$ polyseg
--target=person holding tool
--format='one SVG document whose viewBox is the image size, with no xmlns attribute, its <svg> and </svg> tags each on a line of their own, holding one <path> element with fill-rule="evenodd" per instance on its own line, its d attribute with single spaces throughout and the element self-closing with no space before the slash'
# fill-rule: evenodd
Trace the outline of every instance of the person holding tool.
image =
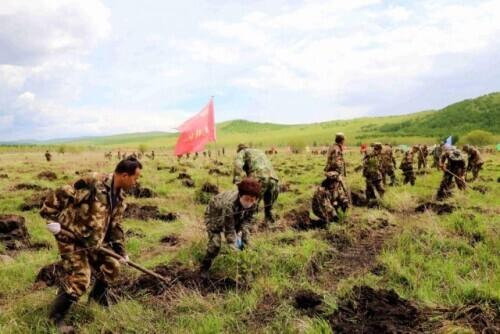
<svg viewBox="0 0 500 334">
<path fill-rule="evenodd" d="M 135 186 L 142 169 L 142 165 L 136 158 L 130 157 L 119 162 L 113 174 L 103 174 L 93 173 L 83 177 L 71 185 L 66 185 L 48 195 L 43 204 L 40 212 L 41 216 L 47 220 L 47 227 L 56 239 L 61 258 L 64 272 L 61 282 L 61 286 L 51 308 L 49 317 L 62 333 L 70 333 L 74 331 L 73 327 L 65 324 L 64 319 L 70 308 L 90 287 L 92 270 L 96 277 L 95 283 L 88 297 L 105 306 L 109 305 L 107 290 L 108 284 L 117 277 L 120 265 L 129 262 L 125 251 L 122 221 L 125 209 L 124 192 Z"/>
<path fill-rule="evenodd" d="M 461 190 L 465 190 L 466 186 L 465 175 L 466 168 L 464 159 L 461 153 L 458 149 L 449 149 L 444 152 L 440 158 L 439 166 L 444 172 L 442 180 L 439 188 L 437 192 L 437 200 L 442 200 L 452 195 L 452 189 L 455 181 L 457 187 Z"/>
</svg>

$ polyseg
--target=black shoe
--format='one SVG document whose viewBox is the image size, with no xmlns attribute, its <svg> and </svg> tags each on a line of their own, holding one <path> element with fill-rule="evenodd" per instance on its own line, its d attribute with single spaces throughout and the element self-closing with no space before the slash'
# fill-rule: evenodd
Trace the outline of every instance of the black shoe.
<svg viewBox="0 0 500 334">
<path fill-rule="evenodd" d="M 93 299 L 94 300 L 99 304 L 103 306 L 109 306 L 108 290 L 108 286 L 107 283 L 101 280 L 96 280 L 96 281 L 92 290 L 89 295 L 89 299 Z"/>
<path fill-rule="evenodd" d="M 209 277 L 209 270 L 212 264 L 212 260 L 207 258 L 204 258 L 202 262 L 199 271 L 200 277 L 203 279 L 208 279 Z"/>
<path fill-rule="evenodd" d="M 275 222 L 275 219 L 271 212 L 266 212 L 265 215 L 265 217 L 264 221 L 267 225 L 272 224 L 276 223 Z"/>
<path fill-rule="evenodd" d="M 64 319 L 68 312 L 70 308 L 77 300 L 75 297 L 73 297 L 65 292 L 59 292 L 57 296 L 52 305 L 52 308 L 49 315 L 49 319 L 56 325 L 60 333 L 75 333 L 73 326 L 69 326 L 64 323 Z"/>
</svg>

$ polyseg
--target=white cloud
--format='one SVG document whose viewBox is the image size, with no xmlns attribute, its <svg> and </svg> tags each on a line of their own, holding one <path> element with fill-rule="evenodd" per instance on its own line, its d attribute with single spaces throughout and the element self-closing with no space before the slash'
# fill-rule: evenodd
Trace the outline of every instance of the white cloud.
<svg viewBox="0 0 500 334">
<path fill-rule="evenodd" d="M 480 52 L 494 43 L 500 34 L 500 1 L 494 0 L 477 5 L 473 3 L 460 5 L 421 2 L 411 9 L 400 6 L 379 7 L 377 1 L 367 1 L 347 3 L 313 2 L 302 5 L 276 16 L 260 12 L 249 13 L 237 21 L 208 21 L 201 26 L 216 40 L 220 42 L 221 38 L 246 55 L 242 60 L 248 63 L 240 66 L 250 69 L 231 81 L 246 89 L 281 89 L 293 92 L 300 91 L 317 96 L 343 96 L 354 90 L 376 87 L 382 92 L 391 92 L 397 94 L 399 90 L 413 89 L 419 85 L 419 78 L 436 71 L 443 70 L 435 67 L 435 57 L 447 55 L 451 58 L 462 53 Z M 459 60 L 449 62 L 455 69 L 462 64 Z"/>
</svg>

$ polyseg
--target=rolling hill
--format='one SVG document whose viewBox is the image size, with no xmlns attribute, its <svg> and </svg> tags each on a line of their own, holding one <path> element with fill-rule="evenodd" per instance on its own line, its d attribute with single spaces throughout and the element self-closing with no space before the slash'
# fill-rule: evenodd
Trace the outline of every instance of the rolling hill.
<svg viewBox="0 0 500 334">
<path fill-rule="evenodd" d="M 492 93 L 473 99 L 469 99 L 451 105 L 439 110 L 433 110 L 404 115 L 377 117 L 367 117 L 348 120 L 342 120 L 308 124 L 289 125 L 268 123 L 261 123 L 242 120 L 236 120 L 224 122 L 217 124 L 218 141 L 216 145 L 211 143 L 208 148 L 234 146 L 241 142 L 263 147 L 274 145 L 278 146 L 299 145 L 326 145 L 332 140 L 335 133 L 341 131 L 346 134 L 348 145 L 355 145 L 376 140 L 396 144 L 435 143 L 440 139 L 452 135 L 456 138 L 476 129 L 489 131 L 498 136 L 500 135 L 500 93 Z M 31 143 L 37 145 L 52 146 L 62 144 L 112 149 L 121 148 L 125 149 L 129 148 L 136 149 L 139 144 L 144 144 L 149 148 L 170 149 L 175 145 L 177 134 L 164 132 L 150 132 L 146 133 L 123 134 L 110 136 L 63 139 Z"/>
</svg>

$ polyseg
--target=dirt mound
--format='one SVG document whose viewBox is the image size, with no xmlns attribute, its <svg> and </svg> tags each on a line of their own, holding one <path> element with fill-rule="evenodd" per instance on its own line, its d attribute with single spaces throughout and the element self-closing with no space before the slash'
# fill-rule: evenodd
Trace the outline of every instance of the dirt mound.
<svg viewBox="0 0 500 334">
<path fill-rule="evenodd" d="M 337 250 L 342 251 L 346 249 L 353 244 L 352 243 L 352 242 L 348 235 L 343 231 L 335 231 L 337 232 L 325 231 L 327 232 L 323 233 L 323 238 L 333 245 Z"/>
<path fill-rule="evenodd" d="M 126 209 L 124 214 L 124 218 L 136 219 L 141 220 L 153 220 L 153 219 L 165 221 L 172 221 L 177 219 L 177 215 L 175 213 L 171 213 L 161 214 L 157 206 L 148 205 L 142 206 L 137 205 L 139 204 L 133 203 L 129 203 Z"/>
<path fill-rule="evenodd" d="M 212 184 L 208 182 L 205 182 L 200 189 L 196 191 L 195 196 L 195 201 L 201 204 L 208 204 L 211 198 L 215 195 L 219 193 L 219 189 L 217 185 Z"/>
<path fill-rule="evenodd" d="M 136 198 L 151 198 L 155 196 L 155 193 L 151 189 L 146 187 L 142 187 L 138 182 L 135 187 L 132 188 L 127 191 L 127 194 L 135 197 Z"/>
<path fill-rule="evenodd" d="M 190 179 L 183 179 L 181 183 L 182 183 L 182 185 L 189 188 L 193 188 L 195 187 L 195 183 L 194 180 Z"/>
<path fill-rule="evenodd" d="M 274 293 L 266 293 L 258 303 L 255 308 L 255 310 L 249 311 L 243 318 L 243 322 L 247 323 L 250 328 L 261 328 L 272 321 L 280 304 L 280 300 L 279 296 Z"/>
<path fill-rule="evenodd" d="M 78 175 L 84 175 L 90 173 L 92 173 L 92 170 L 90 169 L 85 169 L 83 170 L 79 170 L 75 171 L 75 174 Z"/>
<path fill-rule="evenodd" d="M 38 179 L 43 180 L 43 179 L 46 180 L 53 181 L 57 179 L 57 175 L 54 172 L 50 171 L 41 171 L 37 176 Z"/>
<path fill-rule="evenodd" d="M 49 286 L 60 286 L 61 278 L 63 274 L 63 268 L 61 262 L 56 262 L 45 266 L 41 268 L 35 279 L 35 288 L 43 288 Z"/>
<path fill-rule="evenodd" d="M 394 290 L 375 290 L 366 286 L 354 287 L 353 294 L 354 300 L 350 299 L 346 299 L 340 302 L 338 309 L 328 319 L 333 331 L 338 333 L 422 333 L 422 325 L 426 320 L 425 316 L 410 302 L 400 298 Z"/>
<path fill-rule="evenodd" d="M 218 186 L 208 182 L 207 182 L 202 185 L 201 190 L 202 191 L 206 193 L 214 194 L 218 194 L 219 193 L 219 189 Z"/>
<path fill-rule="evenodd" d="M 0 174 L 0 179 L 7 179 L 8 177 L 8 175 L 6 174 Z"/>
<path fill-rule="evenodd" d="M 482 185 L 477 185 L 472 187 L 473 190 L 482 193 L 480 194 L 485 194 L 491 190 L 486 186 Z"/>
<path fill-rule="evenodd" d="M 166 236 L 161 239 L 160 238 L 160 242 L 169 246 L 173 246 L 177 245 L 181 241 L 179 237 L 176 235 L 169 235 L 167 236 Z"/>
<path fill-rule="evenodd" d="M 142 294 L 161 295 L 175 287 L 182 287 L 199 291 L 203 295 L 210 293 L 221 293 L 229 290 L 242 289 L 248 289 L 247 283 L 241 282 L 236 282 L 233 278 L 212 276 L 207 279 L 202 278 L 198 271 L 194 271 L 183 267 L 179 262 L 167 265 L 159 265 L 152 270 L 172 282 L 168 285 L 151 276 L 144 274 L 140 276 L 135 280 L 125 279 L 115 287 L 117 295 L 137 295 Z"/>
<path fill-rule="evenodd" d="M 126 237 L 131 238 L 131 237 L 144 238 L 146 236 L 145 234 L 141 232 L 137 232 L 137 231 L 132 229 L 128 229 L 125 233 Z"/>
<path fill-rule="evenodd" d="M 415 208 L 415 212 L 420 213 L 426 212 L 427 211 L 431 211 L 436 213 L 439 215 L 450 213 L 451 213 L 457 208 L 451 204 L 443 203 L 428 202 L 420 205 Z"/>
<path fill-rule="evenodd" d="M 295 235 L 291 237 L 286 236 L 282 237 L 281 237 L 275 240 L 275 244 L 288 245 L 297 245 L 302 239 L 303 241 L 303 236 L 299 235 Z"/>
<path fill-rule="evenodd" d="M 291 189 L 290 185 L 286 183 L 280 183 L 279 186 L 279 192 L 282 193 L 289 192 Z"/>
<path fill-rule="evenodd" d="M 327 226 L 327 222 L 320 220 L 315 220 L 310 218 L 310 212 L 305 209 L 294 209 L 284 214 L 284 219 L 289 222 L 290 226 L 295 229 L 300 230 L 305 230 L 323 228 Z"/>
<path fill-rule="evenodd" d="M 38 191 L 47 190 L 47 188 L 45 188 L 36 184 L 25 183 L 21 183 L 16 185 L 15 185 L 13 189 L 16 190 L 33 190 Z"/>
<path fill-rule="evenodd" d="M 191 180 L 192 178 L 190 174 L 184 172 L 180 172 L 182 173 L 179 173 L 177 179 L 184 180 L 182 179 L 187 179 Z"/>
<path fill-rule="evenodd" d="M 50 244 L 43 242 L 34 243 L 30 241 L 30 236 L 27 229 L 25 225 L 25 221 L 24 217 L 16 215 L 0 215 L 0 242 L 2 242 L 7 250 L 22 250 L 27 249 L 36 250 L 44 248 L 51 248 Z"/>
<path fill-rule="evenodd" d="M 223 171 L 218 168 L 210 168 L 208 173 L 211 175 L 228 176 L 229 176 L 232 174 L 228 171 Z"/>
<path fill-rule="evenodd" d="M 362 207 L 367 206 L 368 202 L 368 201 L 365 194 L 363 190 L 351 190 L 351 194 L 352 204 L 354 206 Z"/>
<path fill-rule="evenodd" d="M 323 304 L 323 297 L 309 290 L 299 290 L 293 295 L 294 302 L 293 304 L 295 308 L 306 312 L 307 314 L 312 315 L 316 314 L 321 313 L 321 307 Z"/>
<path fill-rule="evenodd" d="M 445 315 L 447 319 L 456 322 L 472 327 L 477 333 L 491 334 L 496 333 L 500 333 L 500 306 L 497 302 L 492 305 L 487 304 L 483 305 L 468 305 L 449 312 Z"/>
<path fill-rule="evenodd" d="M 29 234 L 27 229 L 25 225 L 25 221 L 24 217 L 16 215 L 0 215 L 0 242 L 2 242 L 8 250 L 14 250 L 29 247 L 30 244 L 29 239 Z"/>
<path fill-rule="evenodd" d="M 46 196 L 50 193 L 46 191 L 44 192 L 36 193 L 31 196 L 32 197 L 25 198 L 23 203 L 21 203 L 20 207 L 19 207 L 21 211 L 29 211 L 35 209 L 39 209 L 41 208 L 46 197 Z"/>
</svg>

